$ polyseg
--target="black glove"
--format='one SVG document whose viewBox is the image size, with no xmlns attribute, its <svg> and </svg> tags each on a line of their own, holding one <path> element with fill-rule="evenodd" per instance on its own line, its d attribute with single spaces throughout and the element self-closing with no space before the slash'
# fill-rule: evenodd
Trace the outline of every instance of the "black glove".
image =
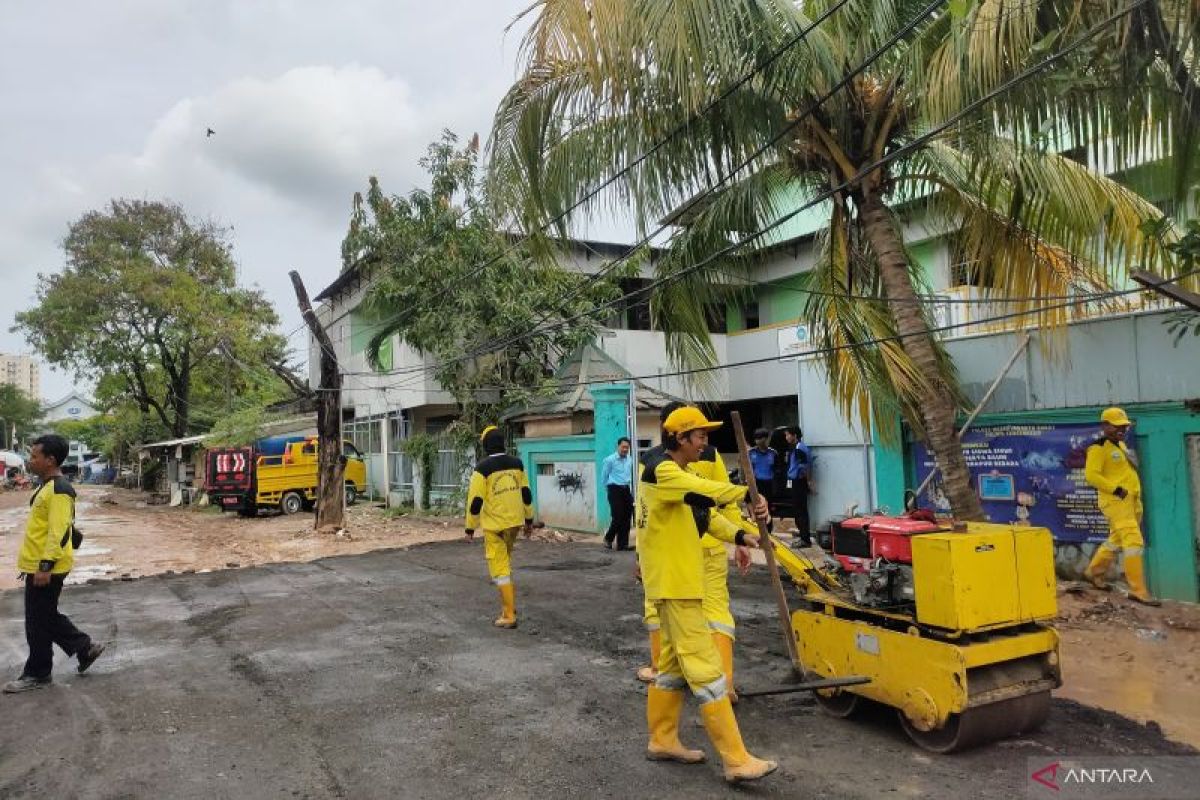
<svg viewBox="0 0 1200 800">
<path fill-rule="evenodd" d="M 1114 489 L 1113 494 L 1121 499 L 1126 499 L 1128 495 L 1127 490 L 1120 486 L 1119 486 Z"/>
</svg>

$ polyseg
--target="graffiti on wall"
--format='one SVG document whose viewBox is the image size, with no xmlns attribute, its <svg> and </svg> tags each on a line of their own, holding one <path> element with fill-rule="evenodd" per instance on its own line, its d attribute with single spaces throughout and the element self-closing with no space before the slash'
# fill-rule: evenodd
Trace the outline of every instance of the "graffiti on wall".
<svg viewBox="0 0 1200 800">
<path fill-rule="evenodd" d="M 565 494 L 569 503 L 575 494 L 582 496 L 586 487 L 586 482 L 581 472 L 572 472 L 560 470 L 556 472 L 558 491 Z"/>
<path fill-rule="evenodd" d="M 577 461 L 571 460 L 542 465 L 545 470 L 536 476 L 538 505 L 538 514 L 547 524 L 580 530 L 595 530 L 596 520 L 595 464 L 590 461 Z"/>
</svg>

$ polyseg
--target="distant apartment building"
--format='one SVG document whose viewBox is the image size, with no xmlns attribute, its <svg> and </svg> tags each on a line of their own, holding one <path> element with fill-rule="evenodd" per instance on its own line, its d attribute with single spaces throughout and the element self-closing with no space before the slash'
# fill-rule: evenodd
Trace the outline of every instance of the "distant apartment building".
<svg viewBox="0 0 1200 800">
<path fill-rule="evenodd" d="M 40 402 L 40 365 L 34 358 L 28 355 L 14 355 L 0 354 L 0 383 L 12 384 L 19 388 L 29 397 Z"/>
</svg>

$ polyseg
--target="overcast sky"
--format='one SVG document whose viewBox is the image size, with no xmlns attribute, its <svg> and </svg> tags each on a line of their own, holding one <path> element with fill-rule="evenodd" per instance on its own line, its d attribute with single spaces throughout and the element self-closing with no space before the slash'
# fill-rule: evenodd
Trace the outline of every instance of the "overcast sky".
<svg viewBox="0 0 1200 800">
<path fill-rule="evenodd" d="M 495 105 L 514 77 L 521 31 L 504 28 L 531 0 L 343 0 L 339 3 L 291 0 L 58 0 L 41 3 L 0 0 L 0 96 L 5 118 L 0 130 L 0 321 L 0 352 L 26 352 L 24 339 L 7 331 L 15 313 L 33 303 L 37 273 L 62 269 L 60 242 L 70 222 L 113 197 L 167 198 L 181 203 L 190 214 L 229 225 L 243 283 L 265 287 L 289 332 L 301 324 L 286 272 L 298 268 L 312 295 L 335 278 L 351 197 L 375 173 L 389 192 L 405 192 L 422 178 L 416 161 L 443 127 L 486 138 Z M 73 378 L 43 369 L 43 395 L 53 400 L 73 388 Z"/>
</svg>

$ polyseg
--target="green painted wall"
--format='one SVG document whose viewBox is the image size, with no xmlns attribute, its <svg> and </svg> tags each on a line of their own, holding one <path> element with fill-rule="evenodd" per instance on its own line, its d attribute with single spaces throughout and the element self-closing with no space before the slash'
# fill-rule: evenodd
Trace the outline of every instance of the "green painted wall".
<svg viewBox="0 0 1200 800">
<path fill-rule="evenodd" d="M 759 304 L 760 326 L 790 322 L 800 317 L 808 296 L 802 291 L 807 287 L 809 280 L 809 273 L 801 273 L 776 281 L 766 282 L 757 286 L 756 295 Z M 741 302 L 735 298 L 726 305 L 726 319 L 730 333 L 746 330 L 745 316 Z"/>
<path fill-rule="evenodd" d="M 596 512 L 598 531 L 606 530 L 611 520 L 611 510 L 608 504 L 606 487 L 599 485 L 603 461 L 616 450 L 618 439 L 623 436 L 630 436 L 628 418 L 629 383 L 619 383 L 610 385 L 594 386 L 589 389 L 594 401 L 594 457 L 597 495 Z"/>
<path fill-rule="evenodd" d="M 792 321 L 801 316 L 808 295 L 800 291 L 808 287 L 810 273 L 802 273 L 777 281 L 770 282 L 769 287 L 760 287 L 760 304 L 761 324 L 768 325 Z"/>
<path fill-rule="evenodd" d="M 350 343 L 352 353 L 357 354 L 366 351 L 371 338 L 380 328 L 381 317 L 369 314 L 360 310 L 356 310 L 350 313 L 351 332 Z M 379 356 L 380 364 L 376 371 L 387 371 L 393 369 L 393 347 L 391 337 L 380 348 Z"/>
<path fill-rule="evenodd" d="M 1200 413 L 1188 409 L 1181 402 L 1125 406 L 1135 425 L 1134 431 L 1140 459 L 1140 472 L 1145 494 L 1147 551 L 1146 555 L 1151 589 L 1161 597 L 1194 602 L 1200 599 L 1195 548 L 1195 519 L 1185 436 L 1200 434 Z M 980 415 L 976 426 L 1028 423 L 1096 423 L 1102 410 L 1100 406 Z M 902 498 L 905 488 L 912 486 L 911 461 L 906 450 L 899 458 L 897 451 L 876 448 L 877 484 L 881 502 L 890 505 L 894 498 Z"/>
<path fill-rule="evenodd" d="M 906 245 L 906 250 L 912 263 L 918 265 L 920 274 L 925 284 L 936 290 L 942 288 L 939 281 L 935 281 L 935 273 L 945 246 L 944 242 L 941 238 L 926 240 L 918 243 Z"/>
<path fill-rule="evenodd" d="M 537 468 L 539 463 L 550 463 L 560 460 L 589 461 L 595 458 L 595 437 L 591 435 L 574 435 L 531 439 L 516 439 L 515 445 L 530 481 L 535 513 L 538 507 Z M 598 516 L 602 506 L 607 516 L 607 502 L 597 492 L 595 508 Z M 604 527 L 608 526 L 606 517 Z"/>
</svg>

